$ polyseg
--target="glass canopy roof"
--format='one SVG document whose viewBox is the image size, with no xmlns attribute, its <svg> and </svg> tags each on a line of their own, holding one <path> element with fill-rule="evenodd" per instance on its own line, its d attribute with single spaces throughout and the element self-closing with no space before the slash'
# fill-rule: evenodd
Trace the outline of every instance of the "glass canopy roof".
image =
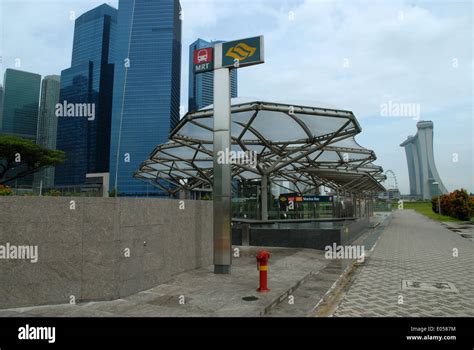
<svg viewBox="0 0 474 350">
<path fill-rule="evenodd" d="M 237 154 L 253 155 L 256 159 L 256 163 L 234 161 L 232 165 L 232 175 L 234 179 L 249 180 L 257 180 L 266 175 L 271 183 L 284 187 L 283 183 L 290 182 L 302 193 L 314 193 L 322 185 L 338 190 L 353 192 L 377 192 L 385 190 L 381 183 L 385 178 L 382 168 L 371 163 L 376 159 L 374 152 L 359 145 L 353 137 L 362 131 L 356 119 L 351 111 L 279 103 L 233 99 L 231 110 L 231 127 L 232 149 Z M 190 191 L 195 190 L 211 189 L 213 182 L 213 106 L 208 106 L 198 111 L 186 114 L 170 135 L 170 139 L 167 143 L 158 145 L 135 173 L 134 177 L 155 185 L 172 194 L 180 190 Z"/>
</svg>

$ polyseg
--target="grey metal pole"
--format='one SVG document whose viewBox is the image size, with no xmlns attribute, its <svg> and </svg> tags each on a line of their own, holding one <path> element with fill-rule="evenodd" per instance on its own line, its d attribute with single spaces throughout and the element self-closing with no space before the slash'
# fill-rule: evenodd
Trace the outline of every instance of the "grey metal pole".
<svg viewBox="0 0 474 350">
<path fill-rule="evenodd" d="M 214 136 L 213 149 L 214 153 L 213 158 L 214 175 L 213 198 L 213 213 L 214 221 L 213 225 L 214 233 L 214 273 L 219 274 L 229 274 L 231 271 L 232 255 L 231 224 L 231 165 L 228 158 L 220 157 L 226 161 L 219 161 L 219 154 L 229 154 L 231 148 L 230 125 L 230 110 L 231 106 L 230 97 L 230 68 L 220 68 L 214 70 Z"/>
<path fill-rule="evenodd" d="M 261 198 L 261 186 L 258 186 L 256 183 L 256 200 L 255 217 L 256 218 L 260 220 L 262 220 L 262 214 L 261 203 L 261 199 L 259 202 L 258 198 Z"/>
<path fill-rule="evenodd" d="M 440 203 L 441 191 L 439 185 L 440 184 L 436 181 L 432 182 L 432 185 L 437 185 L 438 199 L 438 215 L 440 219 L 441 216 L 441 208 Z"/>
<path fill-rule="evenodd" d="M 331 205 L 332 203 L 332 216 L 333 218 L 336 217 L 335 210 L 335 198 L 336 196 L 333 195 L 333 199 Z M 339 201 L 339 197 L 337 196 L 337 201 Z"/>
<path fill-rule="evenodd" d="M 261 220 L 268 220 L 268 176 L 264 174 L 261 178 Z"/>
<path fill-rule="evenodd" d="M 438 197 L 438 209 L 439 217 L 441 217 L 441 211 L 440 198 L 440 194 Z"/>
<path fill-rule="evenodd" d="M 357 216 L 357 206 L 356 197 L 355 193 L 352 193 L 353 209 L 353 213 L 352 213 L 354 218 L 358 217 Z"/>
</svg>

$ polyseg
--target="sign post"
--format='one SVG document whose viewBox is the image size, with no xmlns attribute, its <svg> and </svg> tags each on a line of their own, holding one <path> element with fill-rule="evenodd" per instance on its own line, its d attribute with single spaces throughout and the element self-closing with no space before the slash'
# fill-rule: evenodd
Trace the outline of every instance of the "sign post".
<svg viewBox="0 0 474 350">
<path fill-rule="evenodd" d="M 230 81 L 230 70 L 257 64 L 264 63 L 264 55 L 263 36 L 256 37 L 215 44 L 214 48 L 195 50 L 194 55 L 194 74 L 210 71 L 214 71 L 214 130 L 213 153 L 213 216 L 214 244 L 214 274 L 227 274 L 231 273 L 232 255 L 231 214 L 231 183 L 232 177 L 230 160 L 222 161 L 223 157 L 218 156 L 222 154 L 230 154 L 231 148 L 231 104 Z"/>
</svg>

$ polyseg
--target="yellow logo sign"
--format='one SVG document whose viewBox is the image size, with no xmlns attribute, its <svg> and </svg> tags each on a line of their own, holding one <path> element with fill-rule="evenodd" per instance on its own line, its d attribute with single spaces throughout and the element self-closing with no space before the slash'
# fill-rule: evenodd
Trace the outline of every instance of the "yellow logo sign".
<svg viewBox="0 0 474 350">
<path fill-rule="evenodd" d="M 251 57 L 255 54 L 256 50 L 256 48 L 250 46 L 244 43 L 240 43 L 235 46 L 230 48 L 229 49 L 225 55 L 231 57 L 240 61 L 244 60 L 249 57 Z"/>
</svg>

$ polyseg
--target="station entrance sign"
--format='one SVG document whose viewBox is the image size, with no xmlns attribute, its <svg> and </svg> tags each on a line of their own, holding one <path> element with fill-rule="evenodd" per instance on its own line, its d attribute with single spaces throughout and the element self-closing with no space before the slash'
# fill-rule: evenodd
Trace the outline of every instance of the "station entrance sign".
<svg viewBox="0 0 474 350">
<path fill-rule="evenodd" d="M 237 68 L 264 63 L 264 53 L 263 36 L 256 36 L 258 37 L 253 37 L 222 43 L 222 56 L 221 61 L 217 63 L 220 67 Z"/>
<path fill-rule="evenodd" d="M 194 51 L 194 73 L 202 73 L 206 72 L 211 71 L 214 69 L 214 52 L 213 48 L 203 48 Z"/>
<path fill-rule="evenodd" d="M 221 162 L 218 154 L 223 154 L 232 149 L 231 126 L 231 96 L 230 87 L 231 83 L 230 74 L 231 70 L 264 62 L 263 36 L 256 37 L 215 44 L 214 48 L 206 51 L 198 50 L 194 51 L 194 73 L 200 73 L 210 70 L 213 56 L 213 64 L 212 69 L 214 73 L 213 104 L 213 208 L 214 254 L 214 273 L 219 274 L 227 274 L 231 273 L 232 255 L 232 229 L 231 225 L 232 191 L 232 170 L 230 162 Z M 265 199 L 267 195 L 265 191 L 263 195 Z"/>
<path fill-rule="evenodd" d="M 263 36 L 242 39 L 216 44 L 216 48 L 205 48 L 194 50 L 193 56 L 194 72 L 196 74 L 207 72 L 220 68 L 227 68 L 232 69 L 244 67 L 257 64 L 264 63 L 264 49 Z"/>
</svg>

